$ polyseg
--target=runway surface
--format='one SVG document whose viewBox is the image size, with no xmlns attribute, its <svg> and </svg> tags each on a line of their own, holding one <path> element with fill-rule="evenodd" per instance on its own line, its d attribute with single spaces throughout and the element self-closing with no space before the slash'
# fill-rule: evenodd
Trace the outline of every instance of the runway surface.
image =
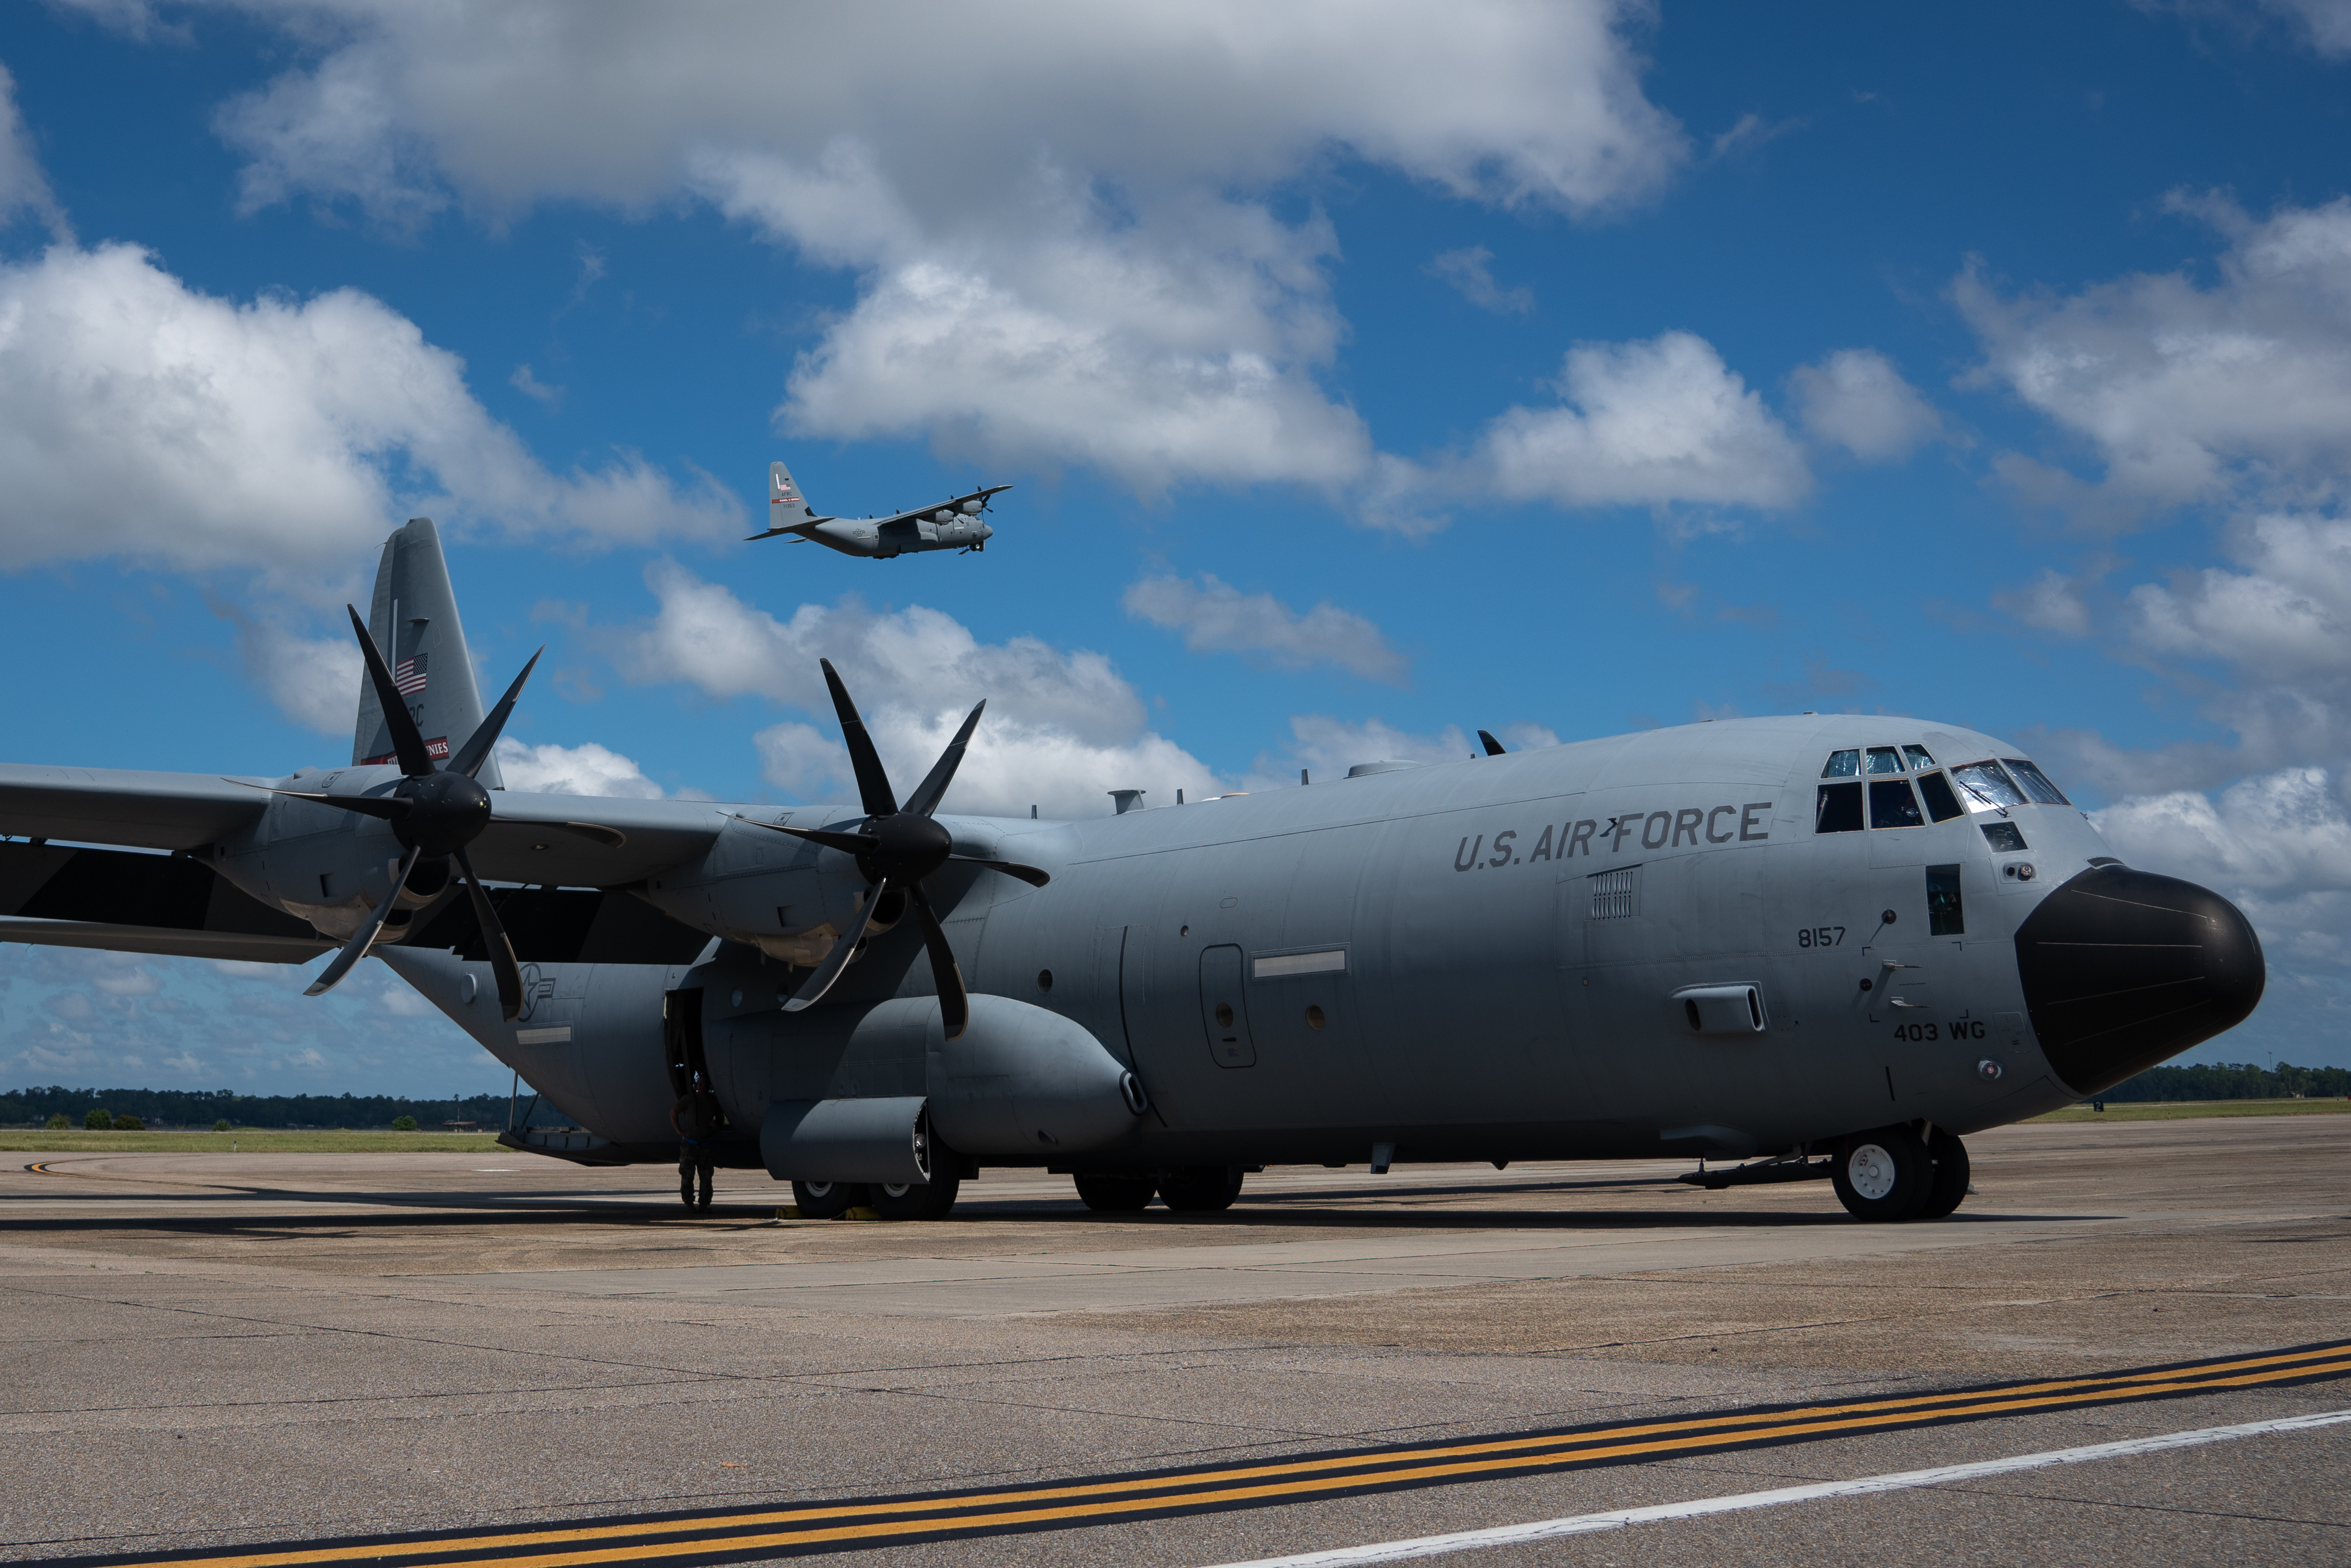
<svg viewBox="0 0 2351 1568">
<path fill-rule="evenodd" d="M 1704 1193 L 1670 1181 L 1682 1164 L 1271 1171 L 1226 1216 L 1088 1216 L 1061 1177 L 988 1176 L 944 1224 L 777 1223 L 766 1178 L 723 1172 L 720 1209 L 687 1217 L 664 1169 L 594 1171 L 482 1155 L 24 1155 L 0 1176 L 0 1396 L 17 1442 L 0 1478 L 0 1552 L 16 1558 L 195 1559 L 210 1563 L 673 1563 L 818 1554 L 843 1562 L 1217 1563 L 1306 1554 L 1471 1563 L 1856 1560 L 2340 1563 L 2351 1559 L 2351 1507 L 2343 1496 L 2351 1399 L 2351 1117 L 2008 1128 L 1970 1140 L 1979 1192 L 1951 1222 L 1876 1228 L 1850 1222 L 1823 1183 Z"/>
</svg>

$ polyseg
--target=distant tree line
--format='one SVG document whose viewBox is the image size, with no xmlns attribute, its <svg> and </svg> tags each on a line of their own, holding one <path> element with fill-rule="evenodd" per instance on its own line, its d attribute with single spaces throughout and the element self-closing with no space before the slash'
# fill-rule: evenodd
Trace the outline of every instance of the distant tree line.
<svg viewBox="0 0 2351 1568">
<path fill-rule="evenodd" d="M 0 1095 L 0 1124 L 45 1124 L 50 1117 L 62 1114 L 74 1128 L 85 1127 L 89 1113 L 100 1108 L 117 1117 L 133 1118 L 148 1126 L 210 1128 L 222 1120 L 238 1127 L 390 1129 L 397 1118 L 407 1117 L 428 1132 L 449 1121 L 472 1121 L 486 1128 L 503 1128 L 508 1116 L 507 1095 L 480 1094 L 452 1100 L 424 1100 L 391 1096 L 246 1095 L 225 1091 L 204 1092 L 117 1088 L 84 1089 L 51 1086 L 21 1089 Z M 536 1120 L 561 1119 L 542 1103 Z M 531 1104 L 532 1094 L 526 1086 L 517 1113 Z"/>
<path fill-rule="evenodd" d="M 2097 1097 L 2110 1103 L 2262 1099 L 2351 1097 L 2351 1069 L 2337 1067 L 2304 1068 L 2283 1062 L 2269 1070 L 2252 1062 L 2162 1066 L 2147 1070 Z"/>
</svg>

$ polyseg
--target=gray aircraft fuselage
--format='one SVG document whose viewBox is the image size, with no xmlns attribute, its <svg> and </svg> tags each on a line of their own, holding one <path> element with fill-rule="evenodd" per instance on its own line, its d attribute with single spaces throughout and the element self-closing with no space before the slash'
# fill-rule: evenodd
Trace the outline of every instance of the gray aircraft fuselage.
<svg viewBox="0 0 2351 1568">
<path fill-rule="evenodd" d="M 2062 984 L 2021 971 L 2018 933 L 2061 887 L 2178 884 L 2122 868 L 2085 816 L 2072 806 L 1971 802 L 1957 818 L 1909 826 L 1815 831 L 1823 766 L 1834 752 L 1924 745 L 1937 771 L 2020 752 L 1984 735 L 1907 719 L 1813 716 L 1725 721 L 1074 822 L 941 817 L 960 851 L 1048 869 L 1047 888 L 956 866 L 931 880 L 982 1033 L 1074 1026 L 1147 1090 L 1148 1109 L 1065 1141 L 1049 1128 L 966 1152 L 985 1161 L 1105 1170 L 1367 1160 L 1382 1144 L 1399 1160 L 1767 1155 L 1891 1122 L 1921 1122 L 1961 1133 L 2034 1115 L 2110 1084 L 2241 1019 L 2260 992 L 2259 948 L 2241 915 L 2211 894 L 2207 952 L 2158 981 L 2198 991 L 2198 1016 L 2100 1033 L 2060 1016 L 2105 978 L 2086 971 Z M 848 856 L 727 820 L 708 852 L 634 890 L 676 920 L 725 939 L 696 965 L 624 972 L 611 966 L 540 966 L 532 1016 L 504 1026 L 454 957 L 401 947 L 382 955 L 486 1046 L 621 1154 L 664 1148 L 672 1086 L 661 1016 L 667 991 L 699 990 L 699 1048 L 732 1118 L 748 1130 L 777 1103 L 939 1095 L 956 1072 L 911 920 L 880 935 L 820 1007 L 788 1016 L 779 1005 L 854 913 L 865 882 Z M 856 822 L 856 810 L 821 806 L 756 814 L 805 827 Z"/>
</svg>

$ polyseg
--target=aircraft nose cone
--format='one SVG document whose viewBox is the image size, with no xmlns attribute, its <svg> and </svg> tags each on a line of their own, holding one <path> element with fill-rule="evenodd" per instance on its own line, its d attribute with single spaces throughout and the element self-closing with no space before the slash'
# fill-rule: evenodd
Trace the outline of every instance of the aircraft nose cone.
<svg viewBox="0 0 2351 1568">
<path fill-rule="evenodd" d="M 2096 1093 L 2242 1021 L 2257 1005 L 2265 986 L 2265 965 L 2257 936 L 2242 914 L 2221 895 L 2188 882 L 2114 865 L 2088 869 L 2049 894 L 2018 930 L 2015 937 L 2020 974 L 2031 1019 L 2044 1054 L 2064 1082 L 2083 1096 Z"/>
</svg>

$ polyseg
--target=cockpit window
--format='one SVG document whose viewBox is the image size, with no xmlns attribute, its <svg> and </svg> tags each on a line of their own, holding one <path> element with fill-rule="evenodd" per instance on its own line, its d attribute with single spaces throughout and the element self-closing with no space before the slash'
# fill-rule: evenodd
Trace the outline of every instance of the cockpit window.
<svg viewBox="0 0 2351 1568">
<path fill-rule="evenodd" d="M 1917 779 L 1918 789 L 1930 816 L 1938 823 L 1964 815 L 1965 809 L 1960 805 L 1949 781 L 1941 772 L 1922 773 Z"/>
<path fill-rule="evenodd" d="M 2034 764 L 2028 760 L 2010 758 L 2004 760 L 2007 770 L 2035 803 L 2069 806 L 2069 801 Z"/>
<path fill-rule="evenodd" d="M 1857 776 L 1859 771 L 1859 750 L 1855 748 L 1837 751 L 1832 754 L 1822 773 L 1823 778 L 1850 778 Z"/>
<path fill-rule="evenodd" d="M 1863 785 L 1857 782 L 1818 785 L 1816 807 L 1816 833 L 1860 831 L 1864 827 Z"/>
<path fill-rule="evenodd" d="M 1913 772 L 1935 767 L 1935 760 L 1923 746 L 1906 744 L 1901 747 L 1908 767 Z"/>
<path fill-rule="evenodd" d="M 1970 809 L 1980 811 L 2027 803 L 2027 800 L 1996 762 L 1985 761 L 1954 768 L 1950 770 L 1954 780 L 1967 797 Z"/>
<path fill-rule="evenodd" d="M 1870 747 L 1867 754 L 1867 772 L 1873 776 L 1896 775 L 1904 771 L 1898 750 L 1894 747 Z"/>
<path fill-rule="evenodd" d="M 1917 827 L 1924 824 L 1924 819 L 1909 783 L 1906 779 L 1872 780 L 1869 786 L 1870 825 L 1874 829 Z"/>
</svg>

